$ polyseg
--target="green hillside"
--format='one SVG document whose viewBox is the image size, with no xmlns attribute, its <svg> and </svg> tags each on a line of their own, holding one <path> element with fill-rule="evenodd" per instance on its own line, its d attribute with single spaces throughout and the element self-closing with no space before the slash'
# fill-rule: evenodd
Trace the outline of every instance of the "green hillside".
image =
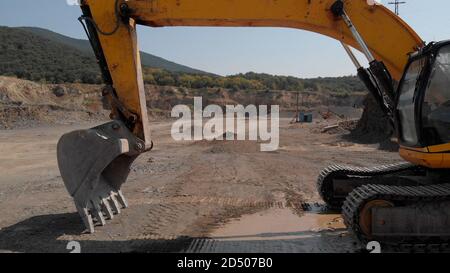
<svg viewBox="0 0 450 273">
<path fill-rule="evenodd" d="M 45 29 L 28 27 L 14 28 L 0 26 L 0 75 L 16 76 L 17 77 L 35 81 L 44 81 L 56 83 L 65 82 L 70 82 L 101 83 L 100 73 L 91 46 L 87 40 L 76 39 L 65 36 Z M 176 73 L 208 74 L 208 73 L 185 66 L 174 63 L 153 55 L 141 52 L 142 63 L 144 67 L 148 67 L 165 70 Z"/>
<path fill-rule="evenodd" d="M 86 40 L 76 39 L 69 37 L 50 31 L 46 29 L 31 27 L 23 27 L 19 29 L 25 30 L 42 37 L 65 45 L 74 48 L 90 55 L 94 56 L 93 52 L 91 48 L 90 43 Z M 146 53 L 141 51 L 141 62 L 144 67 L 149 67 L 162 69 L 167 70 L 173 72 L 178 72 L 200 74 L 207 74 L 207 72 L 199 70 L 186 66 L 175 63 L 151 54 Z"/>
<path fill-rule="evenodd" d="M 16 28 L 0 27 L 0 75 L 13 76 L 29 80 L 53 83 L 73 82 L 92 83 L 101 83 L 101 75 L 88 41 L 70 38 L 44 29 L 36 28 Z M 144 78 L 145 83 L 163 86 L 175 86 L 189 88 L 225 88 L 233 90 L 259 90 L 314 91 L 329 91 L 343 94 L 364 91 L 364 87 L 357 77 L 350 77 L 304 79 L 288 76 L 278 76 L 251 72 L 223 77 L 208 73 L 170 62 L 161 58 L 148 54 L 142 53 Z"/>
<path fill-rule="evenodd" d="M 36 81 L 43 81 L 55 83 L 70 82 L 79 81 L 89 83 L 100 83 L 101 81 L 98 65 L 93 57 L 86 53 L 61 43 L 57 43 L 53 41 L 24 30 L 15 28 L 0 27 L 0 75 L 13 76 L 20 78 Z"/>
<path fill-rule="evenodd" d="M 83 39 L 77 39 L 65 36 L 55 32 L 46 29 L 34 27 L 20 27 L 16 28 L 10 28 L 11 30 L 14 29 L 19 29 L 27 31 L 46 39 L 63 44 L 67 46 L 72 47 L 78 50 L 86 53 L 93 54 L 92 49 L 89 42 L 87 40 Z"/>
</svg>

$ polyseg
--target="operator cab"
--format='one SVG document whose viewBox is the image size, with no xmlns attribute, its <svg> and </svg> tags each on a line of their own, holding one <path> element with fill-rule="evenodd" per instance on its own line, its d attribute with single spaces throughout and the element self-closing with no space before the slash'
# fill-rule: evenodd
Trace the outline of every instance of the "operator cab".
<svg viewBox="0 0 450 273">
<path fill-rule="evenodd" d="M 446 42 L 432 43 L 420 51 L 411 55 L 398 89 L 396 115 L 399 139 L 400 144 L 406 147 L 421 148 L 450 143 L 450 41 L 444 41 Z"/>
</svg>

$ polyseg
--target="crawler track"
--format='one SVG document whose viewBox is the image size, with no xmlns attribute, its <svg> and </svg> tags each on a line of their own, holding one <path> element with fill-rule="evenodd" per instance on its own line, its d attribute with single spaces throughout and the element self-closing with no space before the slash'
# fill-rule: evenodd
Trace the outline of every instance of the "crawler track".
<svg viewBox="0 0 450 273">
<path fill-rule="evenodd" d="M 369 238 L 362 232 L 360 224 L 360 212 L 364 205 L 373 200 L 387 200 L 394 203 L 399 202 L 406 204 L 420 204 L 426 202 L 441 202 L 450 200 L 450 184 L 439 184 L 441 185 L 421 186 L 412 187 L 410 186 L 395 186 L 373 185 L 364 185 L 354 190 L 347 198 L 343 206 L 343 215 L 346 225 L 354 231 L 359 238 L 364 242 L 371 240 L 377 240 L 393 247 L 408 251 L 442 252 L 446 252 L 450 251 L 450 237 L 444 238 L 431 237 L 423 236 L 419 237 L 407 236 L 383 238 Z"/>
<path fill-rule="evenodd" d="M 340 209 L 345 201 L 345 198 L 333 196 L 333 180 L 339 178 L 344 179 L 354 177 L 361 178 L 361 186 L 371 182 L 364 179 L 372 179 L 376 177 L 381 177 L 387 175 L 406 172 L 407 171 L 414 171 L 419 168 L 409 163 L 403 162 L 394 164 L 367 168 L 363 167 L 357 167 L 338 165 L 333 165 L 326 168 L 320 173 L 317 183 L 318 191 L 322 198 L 331 209 Z"/>
</svg>

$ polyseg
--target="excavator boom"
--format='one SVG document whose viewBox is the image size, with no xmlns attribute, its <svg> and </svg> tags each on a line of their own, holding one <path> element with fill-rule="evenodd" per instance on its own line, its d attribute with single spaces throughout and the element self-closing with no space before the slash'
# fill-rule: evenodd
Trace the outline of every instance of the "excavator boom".
<svg viewBox="0 0 450 273">
<path fill-rule="evenodd" d="M 111 80 L 110 85 L 114 88 L 117 98 L 128 111 L 136 115 L 136 124 L 133 128 L 134 134 L 143 140 L 147 147 L 151 144 L 146 111 L 139 51 L 136 32 L 136 24 L 158 27 L 177 26 L 219 26 L 242 27 L 278 27 L 295 28 L 315 32 L 335 39 L 364 52 L 361 44 L 355 37 L 344 21 L 333 13 L 332 8 L 335 0 L 320 1 L 302 0 L 263 1 L 257 0 L 150 0 L 83 0 L 82 5 L 84 16 L 91 28 L 90 38 L 95 40 L 98 57 L 104 61 L 104 71 Z M 376 60 L 383 62 L 394 80 L 399 82 L 410 53 L 424 46 L 422 39 L 402 20 L 382 5 L 368 5 L 366 0 L 356 0 L 354 1 L 344 1 L 346 14 L 352 19 L 351 23 L 356 26 L 369 50 Z"/>
<path fill-rule="evenodd" d="M 259 0 L 220 0 L 216 1 L 202 0 L 156 0 L 152 1 L 131 0 L 123 2 L 123 12 L 141 24 L 158 27 L 173 26 L 269 27 L 280 27 L 301 29 L 328 36 L 351 46 L 357 49 L 362 50 L 345 23 L 334 15 L 331 10 L 335 0 L 316 1 L 302 0 L 263 1 Z M 399 80 L 403 74 L 403 70 L 408 58 L 408 53 L 412 52 L 423 46 L 423 40 L 401 19 L 382 5 L 368 5 L 366 0 L 343 1 L 348 15 L 361 34 L 377 60 L 384 62 L 394 79 Z"/>
<path fill-rule="evenodd" d="M 105 224 L 105 217 L 110 218 L 128 205 L 120 189 L 127 178 L 131 164 L 138 155 L 152 148 L 144 88 L 136 29 L 137 24 L 155 27 L 181 26 L 276 27 L 294 28 L 313 32 L 330 37 L 363 52 L 374 67 L 380 67 L 372 80 L 386 83 L 392 86 L 392 80 L 399 81 L 408 60 L 408 54 L 424 46 L 424 42 L 403 20 L 381 5 L 369 5 L 366 0 L 339 1 L 331 0 L 314 1 L 308 0 L 114 0 L 81 0 L 81 7 L 83 15 L 80 19 L 84 26 L 99 63 L 106 86 L 103 92 L 111 107 L 112 122 L 87 130 L 73 132 L 63 136 L 58 145 L 58 162 L 63 179 L 88 230 L 93 233 L 95 224 Z"/>
</svg>

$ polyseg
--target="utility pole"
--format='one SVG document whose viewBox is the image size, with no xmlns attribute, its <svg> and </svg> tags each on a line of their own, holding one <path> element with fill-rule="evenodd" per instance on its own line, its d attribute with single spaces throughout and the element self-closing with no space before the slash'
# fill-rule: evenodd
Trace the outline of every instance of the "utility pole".
<svg viewBox="0 0 450 273">
<path fill-rule="evenodd" d="M 390 2 L 387 4 L 394 5 L 395 7 L 395 14 L 398 15 L 399 15 L 399 6 L 402 4 L 406 4 L 406 2 L 397 0 L 393 1 L 395 2 Z"/>
</svg>

